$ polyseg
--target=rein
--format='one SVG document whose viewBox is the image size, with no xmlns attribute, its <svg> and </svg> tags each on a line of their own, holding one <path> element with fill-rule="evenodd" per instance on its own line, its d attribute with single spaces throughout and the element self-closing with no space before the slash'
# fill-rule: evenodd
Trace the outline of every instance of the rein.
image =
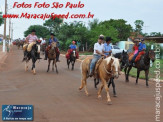
<svg viewBox="0 0 163 122">
<path fill-rule="evenodd" d="M 104 64 L 103 64 L 105 71 L 107 74 L 112 74 L 112 70 L 111 72 L 107 71 L 107 70 Z"/>
</svg>

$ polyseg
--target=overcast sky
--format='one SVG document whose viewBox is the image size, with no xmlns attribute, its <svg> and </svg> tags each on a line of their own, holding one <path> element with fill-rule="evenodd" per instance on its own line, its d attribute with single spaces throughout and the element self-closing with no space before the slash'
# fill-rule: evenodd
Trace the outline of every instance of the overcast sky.
<svg viewBox="0 0 163 122">
<path fill-rule="evenodd" d="M 33 14 L 38 13 L 36 14 L 40 14 L 49 13 L 47 14 L 53 13 L 53 12 L 57 14 L 70 12 L 72 14 L 80 14 L 78 13 L 86 14 L 89 12 L 93 13 L 96 16 L 93 18 L 97 18 L 101 21 L 112 19 L 124 19 L 130 24 L 134 27 L 134 21 L 139 19 L 144 21 L 144 25 L 143 32 L 148 32 L 146 33 L 155 32 L 159 32 L 163 33 L 163 0 L 81 0 L 81 2 L 85 4 L 85 8 L 78 8 L 74 9 L 66 8 L 57 9 L 47 8 L 13 8 L 12 7 L 14 2 L 16 2 L 20 3 L 24 2 L 28 4 L 32 3 L 33 6 L 35 2 L 37 2 L 41 3 L 45 2 L 49 4 L 53 4 L 52 3 L 57 1 L 61 3 L 65 3 L 68 2 L 75 3 L 73 4 L 80 2 L 77 0 L 54 0 L 50 1 L 44 0 L 8 0 L 8 8 L 11 8 L 8 13 L 20 14 L 23 12 L 27 12 Z M 14 24 L 14 38 L 23 38 L 24 36 L 24 31 L 31 25 L 38 25 L 36 24 L 42 25 L 44 22 L 44 20 L 38 19 L 24 19 L 20 18 L 22 19 L 11 19 Z M 0 11 L 4 12 L 4 10 L 5 0 L 1 0 L 0 9 Z M 92 21 L 94 19 L 74 19 L 77 21 L 84 21 L 87 25 L 88 21 Z M 3 29 L 4 29 L 3 25 L 1 26 L 0 27 L 0 34 L 3 34 Z M 73 19 L 64 20 L 64 21 L 69 22 L 71 22 L 75 20 Z M 8 33 L 8 24 L 7 25 L 7 35 Z M 7 22 L 8 23 L 8 19 Z"/>
</svg>

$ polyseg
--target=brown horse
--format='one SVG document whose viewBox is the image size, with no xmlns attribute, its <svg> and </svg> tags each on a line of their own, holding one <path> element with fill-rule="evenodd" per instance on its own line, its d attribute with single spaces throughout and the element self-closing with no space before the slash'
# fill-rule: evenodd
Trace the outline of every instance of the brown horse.
<svg viewBox="0 0 163 122">
<path fill-rule="evenodd" d="M 109 89 L 107 85 L 107 81 L 111 78 L 113 77 L 117 78 L 119 77 L 119 73 L 120 67 L 119 60 L 116 58 L 112 57 L 108 57 L 108 58 L 102 60 L 102 61 L 99 65 L 98 69 L 97 70 L 97 75 L 98 73 L 97 77 L 101 80 L 101 86 L 98 92 L 98 98 L 101 98 L 101 92 L 104 86 L 107 94 L 107 103 L 110 104 L 111 104 L 111 101 L 109 93 Z M 88 97 L 87 83 L 86 81 L 89 76 L 88 77 L 89 72 L 89 68 L 90 64 L 92 58 L 89 58 L 89 57 L 84 60 L 83 61 L 81 65 L 81 70 L 82 74 L 81 85 L 79 89 L 79 90 L 83 90 L 81 89 L 85 88 L 85 92 Z"/>
<path fill-rule="evenodd" d="M 56 61 L 56 43 L 54 42 L 51 43 L 51 48 L 48 52 L 48 67 L 47 72 L 49 72 L 50 64 L 53 59 L 53 62 L 52 71 L 54 71 L 54 65 L 55 63 L 56 73 L 58 73 L 58 71 Z"/>
<path fill-rule="evenodd" d="M 150 65 L 150 61 L 151 59 L 153 63 L 155 60 L 155 52 L 152 50 L 147 51 L 144 55 L 142 55 L 140 60 L 136 62 L 134 67 L 137 68 L 137 73 L 136 84 L 138 84 L 138 80 L 140 72 L 140 71 L 144 70 L 145 71 L 146 83 L 147 88 L 148 86 L 148 77 Z M 125 71 L 126 82 L 129 82 L 129 78 L 128 78 L 130 70 L 131 70 L 133 66 L 131 65 L 127 66 L 129 67 L 125 67 L 124 71 Z"/>
</svg>

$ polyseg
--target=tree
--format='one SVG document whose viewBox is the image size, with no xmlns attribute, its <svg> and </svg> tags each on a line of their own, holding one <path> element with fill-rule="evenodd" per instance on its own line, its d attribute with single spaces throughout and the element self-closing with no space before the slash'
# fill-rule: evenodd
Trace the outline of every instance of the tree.
<svg viewBox="0 0 163 122">
<path fill-rule="evenodd" d="M 122 19 L 114 20 L 115 19 L 110 19 L 110 20 L 99 23 L 107 27 L 110 27 L 111 26 L 115 28 L 118 32 L 118 39 L 121 40 L 127 40 L 128 36 L 129 37 L 132 30 L 132 26 L 129 24 L 126 23 L 128 22 Z"/>
<path fill-rule="evenodd" d="M 142 30 L 144 23 L 142 20 L 137 20 L 133 23 L 135 23 L 135 32 L 139 33 L 137 34 L 142 34 Z"/>
<path fill-rule="evenodd" d="M 49 29 L 41 25 L 33 25 L 29 27 L 24 33 L 25 38 L 27 35 L 28 37 L 28 33 L 29 35 L 34 28 L 36 30 L 36 34 L 38 37 L 39 38 L 44 38 L 50 35 L 50 33 Z"/>
<path fill-rule="evenodd" d="M 160 33 L 162 32 L 152 32 L 151 31 L 150 36 L 163 36 L 163 34 Z"/>
<path fill-rule="evenodd" d="M 0 26 L 4 23 L 4 19 L 1 11 L 0 13 Z"/>
<path fill-rule="evenodd" d="M 106 26 L 102 24 L 99 24 L 99 25 L 90 31 L 90 37 L 92 47 L 94 44 L 95 43 L 97 42 L 99 35 L 103 34 L 105 36 L 109 36 L 113 39 L 112 43 L 114 44 L 119 41 L 118 36 L 118 32 L 114 27 L 110 26 Z"/>
<path fill-rule="evenodd" d="M 47 27 L 49 30 L 50 31 L 54 33 L 55 34 L 57 34 L 59 31 L 60 26 L 63 22 L 63 19 L 58 18 L 52 19 L 54 18 L 49 18 L 51 19 L 46 20 L 44 24 L 43 25 Z"/>
</svg>

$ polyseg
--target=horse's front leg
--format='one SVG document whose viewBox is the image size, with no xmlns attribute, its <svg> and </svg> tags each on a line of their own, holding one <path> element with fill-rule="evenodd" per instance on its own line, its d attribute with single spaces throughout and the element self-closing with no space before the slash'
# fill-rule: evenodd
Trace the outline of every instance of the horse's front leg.
<svg viewBox="0 0 163 122">
<path fill-rule="evenodd" d="M 72 69 L 70 70 L 74 70 L 74 61 L 70 62 L 72 63 Z"/>
<path fill-rule="evenodd" d="M 110 78 L 112 79 L 112 85 L 113 89 L 114 97 L 118 97 L 117 96 L 115 88 L 114 78 Z"/>
<path fill-rule="evenodd" d="M 67 60 L 68 70 L 69 68 L 70 60 L 68 58 Z"/>
<path fill-rule="evenodd" d="M 146 83 L 147 88 L 149 86 L 148 83 L 148 79 L 149 69 L 148 69 L 146 70 L 145 71 Z"/>
<path fill-rule="evenodd" d="M 141 70 L 137 69 L 137 73 L 136 84 L 138 84 L 138 82 L 140 71 Z"/>
<path fill-rule="evenodd" d="M 54 71 L 54 61 L 53 59 L 52 71 Z"/>
<path fill-rule="evenodd" d="M 26 60 L 25 65 L 25 71 L 28 71 L 28 65 Z"/>
<path fill-rule="evenodd" d="M 35 64 L 36 61 L 33 57 L 32 61 L 33 65 L 32 63 L 33 74 L 36 75 Z"/>
<path fill-rule="evenodd" d="M 48 59 L 48 67 L 47 72 L 49 72 L 50 65 L 51 61 L 52 60 Z"/>
<path fill-rule="evenodd" d="M 132 66 L 128 67 L 128 68 L 126 76 L 126 82 L 129 82 L 129 73 L 132 68 Z"/>
<path fill-rule="evenodd" d="M 56 60 L 54 60 L 55 68 L 56 68 L 56 72 L 58 75 L 58 72 Z"/>
</svg>

